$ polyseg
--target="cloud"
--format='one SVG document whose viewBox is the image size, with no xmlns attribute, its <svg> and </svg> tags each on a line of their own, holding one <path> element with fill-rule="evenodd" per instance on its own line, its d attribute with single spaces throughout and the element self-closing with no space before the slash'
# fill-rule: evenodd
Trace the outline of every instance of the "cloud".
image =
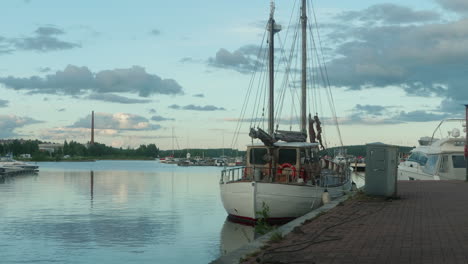
<svg viewBox="0 0 468 264">
<path fill-rule="evenodd" d="M 148 110 L 150 112 L 148 113 L 155 114 L 156 112 L 157 111 L 153 108 L 152 108 Z"/>
<path fill-rule="evenodd" d="M 260 48 L 257 46 L 252 45 L 243 46 L 243 47 L 233 52 L 231 52 L 223 48 L 219 49 L 214 58 L 208 58 L 208 65 L 219 68 L 230 69 L 243 73 L 248 73 L 263 64 L 257 60 L 257 56 Z"/>
<path fill-rule="evenodd" d="M 447 118 L 447 114 L 438 114 L 419 110 L 417 111 L 406 112 L 402 111 L 396 116 L 394 118 L 399 121 L 404 122 L 421 122 L 438 121 L 442 120 L 446 118 Z"/>
<path fill-rule="evenodd" d="M 36 120 L 32 118 L 28 117 L 21 117 L 14 115 L 0 115 L 0 138 L 8 138 L 15 137 L 19 135 L 14 131 L 17 129 L 26 126 L 39 123 L 43 123 L 43 121 Z"/>
<path fill-rule="evenodd" d="M 175 119 L 173 118 L 167 118 L 160 116 L 152 116 L 151 119 L 153 121 L 158 121 L 156 122 L 165 121 L 175 121 Z"/>
<path fill-rule="evenodd" d="M 58 112 L 65 112 L 66 110 L 66 108 L 61 108 L 56 111 Z"/>
<path fill-rule="evenodd" d="M 402 88 L 409 95 L 424 97 L 434 96 L 468 102 L 468 94 L 465 89 L 468 82 L 468 76 L 465 71 L 468 67 L 468 19 L 461 19 L 456 21 L 418 25 L 393 26 L 359 26 L 348 30 L 347 34 L 354 38 L 340 43 L 334 51 L 339 55 L 328 62 L 328 72 L 332 84 L 340 87 L 344 87 L 355 90 L 378 87 L 383 88 L 390 86 L 396 86 Z M 337 41 L 342 39 L 333 39 Z"/>
<path fill-rule="evenodd" d="M 57 36 L 65 34 L 64 31 L 54 26 L 43 26 L 37 28 L 34 32 L 33 36 L 29 37 L 4 39 L 3 42 L 7 43 L 13 48 L 17 50 L 28 50 L 42 52 L 46 52 L 71 49 L 81 47 L 81 45 L 76 43 L 60 40 Z"/>
<path fill-rule="evenodd" d="M 107 113 L 95 113 L 95 129 L 104 129 L 128 131 L 138 131 L 157 130 L 161 128 L 161 125 L 156 125 L 150 124 L 148 119 L 144 117 L 132 114 L 124 113 L 117 113 L 113 114 Z M 91 124 L 91 114 L 85 117 L 80 119 L 67 128 L 90 128 Z"/>
<path fill-rule="evenodd" d="M 101 101 L 117 103 L 126 104 L 134 104 L 147 103 L 151 102 L 151 100 L 145 99 L 134 99 L 121 96 L 113 94 L 92 94 L 85 98 L 89 99 Z"/>
<path fill-rule="evenodd" d="M 0 99 L 0 107 L 7 107 L 9 103 L 9 101 Z"/>
<path fill-rule="evenodd" d="M 374 5 L 368 8 L 361 11 L 350 11 L 344 12 L 338 15 L 337 18 L 343 21 L 347 21 L 349 23 L 350 20 L 358 20 L 364 22 L 381 22 L 387 24 L 398 24 L 418 22 L 422 22 L 435 21 L 440 20 L 440 14 L 436 12 L 432 11 L 415 11 L 410 8 L 398 5 L 387 3 L 381 4 Z"/>
<path fill-rule="evenodd" d="M 357 104 L 353 110 L 354 112 L 363 113 L 369 115 L 382 115 L 385 110 L 385 107 L 377 105 L 363 105 Z"/>
<path fill-rule="evenodd" d="M 150 34 L 153 36 L 159 36 L 161 34 L 160 30 L 156 29 L 154 29 L 150 31 Z"/>
<path fill-rule="evenodd" d="M 90 136 L 90 128 L 83 128 L 61 127 L 52 128 L 40 131 L 39 137 L 44 140 L 48 140 L 61 141 L 73 139 L 75 141 L 85 141 L 89 140 Z M 101 136 L 106 137 L 110 137 L 119 135 L 119 131 L 112 129 L 95 129 L 95 136 L 99 137 Z"/>
<path fill-rule="evenodd" d="M 193 95 L 193 97 L 195 97 L 204 98 L 204 94 L 197 94 Z"/>
<path fill-rule="evenodd" d="M 46 73 L 51 71 L 52 69 L 48 67 L 42 67 L 38 68 L 38 71 L 41 73 Z"/>
<path fill-rule="evenodd" d="M 225 111 L 226 109 L 222 107 L 218 107 L 211 105 L 202 106 L 198 106 L 191 104 L 183 107 L 175 104 L 169 106 L 169 108 L 177 110 L 184 110 L 203 111 Z"/>
<path fill-rule="evenodd" d="M 444 8 L 448 10 L 461 13 L 468 13 L 468 2 L 465 0 L 437 0 L 438 3 Z"/>
<path fill-rule="evenodd" d="M 45 77 L 33 76 L 27 78 L 8 76 L 10 77 L 0 77 L 0 82 L 8 88 L 16 90 L 25 90 L 33 93 L 48 94 L 81 95 L 89 92 L 100 93 L 135 93 L 142 97 L 148 97 L 154 94 L 163 94 L 170 95 L 183 94 L 182 88 L 174 79 L 163 79 L 156 75 L 147 73 L 143 67 L 136 66 L 126 69 L 105 70 L 95 73 L 86 67 L 80 67 L 72 65 L 68 65 L 63 71 L 57 71 L 56 73 L 47 75 Z"/>
<path fill-rule="evenodd" d="M 66 33 L 62 30 L 52 26 L 42 26 L 35 30 L 35 33 L 38 35 L 47 36 L 58 35 L 62 35 Z"/>
</svg>

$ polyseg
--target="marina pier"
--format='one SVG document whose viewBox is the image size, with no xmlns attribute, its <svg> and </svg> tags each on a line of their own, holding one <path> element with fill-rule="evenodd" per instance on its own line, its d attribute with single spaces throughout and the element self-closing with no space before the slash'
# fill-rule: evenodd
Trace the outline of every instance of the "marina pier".
<svg viewBox="0 0 468 264">
<path fill-rule="evenodd" d="M 466 204 L 468 197 L 468 183 L 457 181 L 398 181 L 399 195 L 397 199 L 374 198 L 359 194 L 314 219 L 296 227 L 280 241 L 276 243 L 267 242 L 244 256 L 242 263 L 299 263 L 457 263 L 468 263 L 468 229 L 466 223 L 468 216 L 468 208 Z M 224 258 L 215 263 L 230 263 L 228 258 Z"/>
</svg>

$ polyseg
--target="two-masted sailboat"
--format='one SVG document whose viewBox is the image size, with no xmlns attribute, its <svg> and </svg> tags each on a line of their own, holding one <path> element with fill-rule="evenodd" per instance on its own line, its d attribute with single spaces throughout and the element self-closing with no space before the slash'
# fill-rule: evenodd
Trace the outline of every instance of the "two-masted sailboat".
<svg viewBox="0 0 468 264">
<path fill-rule="evenodd" d="M 349 164 L 343 163 L 336 163 L 331 160 L 321 156 L 320 150 L 324 148 L 322 141 L 322 126 L 318 115 L 307 114 L 307 76 L 312 71 L 308 68 L 307 45 L 308 18 L 306 0 L 302 0 L 302 5 L 300 11 L 300 22 L 297 31 L 302 31 L 301 46 L 302 52 L 300 119 L 300 131 L 288 131 L 275 129 L 275 101 L 274 93 L 275 89 L 275 34 L 281 31 L 281 26 L 275 23 L 274 15 L 275 3 L 271 0 L 271 10 L 266 32 L 268 39 L 268 125 L 267 132 L 259 127 L 251 127 L 249 135 L 252 139 L 252 144 L 247 146 L 246 159 L 246 166 L 223 170 L 220 181 L 220 187 L 222 202 L 231 219 L 239 221 L 255 221 L 266 214 L 269 221 L 287 221 L 305 214 L 321 205 L 324 193 L 328 194 L 331 199 L 341 196 L 351 188 Z M 295 71 L 289 62 L 289 69 L 284 70 L 285 73 Z M 309 133 L 309 142 L 307 142 L 307 129 Z M 254 139 L 260 143 L 253 143 Z"/>
</svg>

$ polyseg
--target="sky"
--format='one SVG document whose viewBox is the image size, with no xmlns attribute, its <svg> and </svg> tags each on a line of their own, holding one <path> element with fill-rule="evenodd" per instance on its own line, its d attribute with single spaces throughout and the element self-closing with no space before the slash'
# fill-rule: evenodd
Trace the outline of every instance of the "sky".
<svg viewBox="0 0 468 264">
<path fill-rule="evenodd" d="M 254 56 L 264 43 L 263 34 L 270 11 L 270 1 L 224 0 L 186 1 L 140 1 L 116 0 L 112 1 L 4 0 L 0 2 L 0 88 L 0 138 L 19 138 L 58 142 L 74 140 L 83 143 L 89 142 L 91 111 L 96 115 L 96 141 L 117 147 L 132 147 L 153 143 L 162 149 L 171 149 L 174 136 L 177 148 L 211 148 L 230 147 L 243 149 L 251 141 L 248 136 L 249 122 L 239 122 L 254 66 L 258 61 Z M 346 145 L 364 144 L 378 141 L 390 144 L 414 146 L 420 137 L 430 135 L 442 118 L 463 118 L 464 105 L 468 103 L 468 6 L 467 0 L 363 1 L 313 0 L 320 34 L 321 53 L 333 94 L 334 110 L 339 123 L 342 141 Z M 277 43 L 288 36 L 287 26 L 293 10 L 297 11 L 297 1 L 276 0 L 275 20 L 284 26 Z M 326 139 L 327 146 L 339 145 L 338 135 L 332 127 L 332 110 L 320 116 L 330 134 Z M 328 103 L 326 89 L 318 85 L 310 94 L 323 94 L 310 99 L 317 104 L 311 113 Z M 258 112 L 246 110 L 245 119 L 259 118 L 260 101 L 249 101 L 246 105 L 256 107 Z M 290 106 L 284 105 L 284 120 L 297 116 Z M 285 120 L 278 129 L 290 129 Z"/>
</svg>

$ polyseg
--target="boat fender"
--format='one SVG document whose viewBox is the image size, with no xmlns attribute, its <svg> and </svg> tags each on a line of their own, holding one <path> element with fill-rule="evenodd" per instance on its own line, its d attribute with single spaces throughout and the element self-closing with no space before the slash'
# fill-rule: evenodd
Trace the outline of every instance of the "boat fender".
<svg viewBox="0 0 468 264">
<path fill-rule="evenodd" d="M 296 176 L 296 169 L 292 164 L 288 163 L 284 163 L 284 164 L 279 165 L 277 171 L 278 174 L 282 174 L 282 172 L 284 168 L 288 168 L 292 169 L 292 177 L 295 178 Z"/>
<path fill-rule="evenodd" d="M 305 173 L 305 169 L 303 167 L 300 169 L 299 176 L 303 181 L 304 182 L 306 182 L 307 181 Z"/>
<path fill-rule="evenodd" d="M 326 169 L 327 167 L 327 161 L 323 159 L 322 160 L 321 158 L 320 163 L 322 169 Z"/>
<path fill-rule="evenodd" d="M 330 196 L 327 189 L 326 188 L 322 194 L 322 201 L 324 205 L 329 203 L 330 201 Z"/>
</svg>

